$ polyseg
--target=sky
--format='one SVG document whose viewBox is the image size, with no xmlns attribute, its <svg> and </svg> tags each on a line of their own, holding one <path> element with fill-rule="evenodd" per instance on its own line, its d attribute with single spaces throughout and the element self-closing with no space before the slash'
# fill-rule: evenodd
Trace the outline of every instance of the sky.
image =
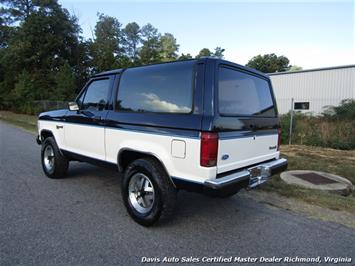
<svg viewBox="0 0 355 266">
<path fill-rule="evenodd" d="M 254 55 L 272 53 L 289 57 L 291 65 L 297 65 L 307 69 L 351 64 L 355 64 L 355 0 L 339 1 L 259 1 L 208 1 L 196 0 L 188 1 L 184 0 L 176 1 L 152 1 L 88 0 L 59 0 L 60 4 L 70 12 L 78 17 L 85 38 L 92 38 L 92 34 L 97 18 L 97 12 L 116 17 L 124 25 L 130 22 L 136 22 L 141 26 L 150 23 L 162 33 L 170 32 L 174 35 L 179 45 L 179 53 L 189 53 L 194 56 L 203 48 L 213 49 L 218 46 L 225 49 L 225 59 L 241 64 L 246 64 Z"/>
</svg>

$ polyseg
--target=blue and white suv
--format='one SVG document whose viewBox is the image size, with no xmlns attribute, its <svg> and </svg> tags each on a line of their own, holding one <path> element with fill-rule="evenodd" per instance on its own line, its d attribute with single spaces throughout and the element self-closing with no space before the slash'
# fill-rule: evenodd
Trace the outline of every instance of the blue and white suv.
<svg viewBox="0 0 355 266">
<path fill-rule="evenodd" d="M 151 225 L 161 218 L 169 216 L 173 211 L 178 189 L 202 192 L 218 196 L 231 196 L 243 188 L 254 187 L 266 181 L 270 176 L 287 168 L 287 160 L 280 158 L 280 125 L 275 101 L 270 80 L 267 76 L 255 70 L 230 62 L 214 58 L 203 58 L 194 60 L 180 61 L 103 72 L 92 77 L 79 94 L 75 102 L 69 103 L 68 109 L 46 112 L 39 115 L 37 140 L 42 146 L 42 164 L 45 174 L 52 179 L 64 177 L 70 161 L 74 160 L 100 164 L 116 165 L 119 171 L 123 173 L 122 184 L 122 195 L 126 208 L 134 220 L 143 225 Z"/>
</svg>

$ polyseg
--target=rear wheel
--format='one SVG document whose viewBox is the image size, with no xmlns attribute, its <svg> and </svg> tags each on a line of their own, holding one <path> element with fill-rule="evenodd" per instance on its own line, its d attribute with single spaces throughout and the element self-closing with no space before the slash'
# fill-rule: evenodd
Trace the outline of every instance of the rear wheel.
<svg viewBox="0 0 355 266">
<path fill-rule="evenodd" d="M 158 161 L 153 158 L 142 158 L 134 161 L 127 167 L 122 180 L 122 197 L 127 210 L 131 217 L 138 223 L 145 226 L 151 226 L 159 220 L 170 218 L 174 210 L 176 200 L 177 192 L 172 182 Z"/>
<path fill-rule="evenodd" d="M 53 137 L 49 137 L 44 140 L 44 141 L 42 145 L 41 153 L 41 157 L 42 167 L 45 174 L 50 178 L 60 178 L 64 177 L 67 171 L 69 163 L 66 157 L 62 155 Z"/>
<path fill-rule="evenodd" d="M 134 209 L 140 213 L 144 214 L 149 212 L 152 208 L 154 204 L 155 198 L 155 192 L 154 187 L 151 180 L 145 175 L 141 173 L 135 173 L 130 179 L 128 186 L 128 195 L 129 199 L 128 199 L 130 204 Z"/>
</svg>

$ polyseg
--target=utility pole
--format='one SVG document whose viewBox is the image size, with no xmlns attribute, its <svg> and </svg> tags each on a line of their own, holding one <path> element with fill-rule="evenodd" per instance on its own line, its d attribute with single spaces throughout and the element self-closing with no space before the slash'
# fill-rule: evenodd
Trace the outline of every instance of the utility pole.
<svg viewBox="0 0 355 266">
<path fill-rule="evenodd" d="M 292 132 L 293 124 L 294 108 L 294 98 L 292 98 L 291 101 L 291 108 L 290 121 L 289 136 L 289 144 L 290 146 L 292 142 L 291 138 L 292 140 Z"/>
</svg>

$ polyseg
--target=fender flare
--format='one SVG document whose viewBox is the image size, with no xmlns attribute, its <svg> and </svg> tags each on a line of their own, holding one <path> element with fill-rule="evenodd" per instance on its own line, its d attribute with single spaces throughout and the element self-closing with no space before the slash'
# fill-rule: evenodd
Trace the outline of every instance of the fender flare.
<svg viewBox="0 0 355 266">
<path fill-rule="evenodd" d="M 42 134 L 46 132 L 49 133 L 55 140 L 55 137 L 52 131 L 47 129 L 41 129 L 39 136 L 39 137 L 42 143 L 44 139 L 42 138 Z"/>
<path fill-rule="evenodd" d="M 122 172 L 123 169 L 122 168 L 120 160 L 123 152 L 128 151 L 134 152 L 149 156 L 154 158 L 159 161 L 159 162 L 162 166 L 164 170 L 168 176 L 170 180 L 176 189 L 176 186 L 174 182 L 165 165 L 159 156 L 152 152 L 149 152 L 137 150 L 130 148 L 121 148 L 118 153 L 117 158 L 117 165 L 119 172 Z"/>
<path fill-rule="evenodd" d="M 43 143 L 44 139 L 42 139 L 42 133 L 44 132 L 48 132 L 53 138 L 55 142 L 58 147 L 59 151 L 63 157 L 64 156 L 65 156 L 62 151 L 59 147 L 56 140 L 55 136 L 51 130 L 46 129 L 42 129 L 40 132 L 39 136 L 38 136 L 40 140 L 41 144 Z"/>
</svg>

